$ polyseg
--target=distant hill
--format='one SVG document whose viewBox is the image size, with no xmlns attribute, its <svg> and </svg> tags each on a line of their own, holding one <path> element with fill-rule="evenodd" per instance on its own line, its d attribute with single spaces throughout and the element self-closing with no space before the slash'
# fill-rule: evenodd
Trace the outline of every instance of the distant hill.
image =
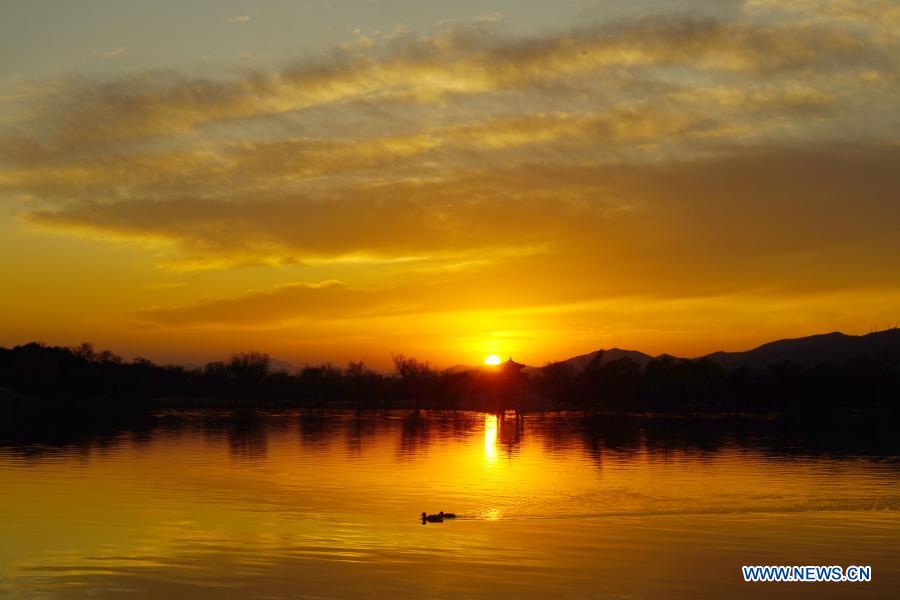
<svg viewBox="0 0 900 600">
<path fill-rule="evenodd" d="M 457 364 L 442 370 L 441 373 L 449 375 L 475 371 L 476 372 L 497 372 L 497 367 L 495 366 L 479 364 L 479 365 Z M 534 370 L 536 368 L 527 366 L 523 369 L 527 371 L 530 369 Z"/>
<path fill-rule="evenodd" d="M 730 370 L 743 366 L 757 368 L 788 361 L 803 366 L 812 366 L 825 363 L 835 364 L 844 362 L 860 356 L 874 356 L 891 353 L 900 357 L 900 328 L 891 329 L 857 336 L 835 332 L 799 338 L 774 341 L 750 350 L 739 352 L 716 352 L 696 359 L 710 359 Z M 626 357 L 643 366 L 652 360 L 668 357 L 677 360 L 682 359 L 665 353 L 654 357 L 639 351 L 612 348 L 599 350 L 560 361 L 568 365 L 572 374 L 578 374 L 599 355 L 601 365 Z M 541 367 L 528 366 L 522 371 L 535 375 L 541 373 Z M 480 368 L 457 365 L 450 373 Z"/>
<path fill-rule="evenodd" d="M 895 328 L 859 336 L 849 335 L 838 332 L 774 341 L 744 352 L 716 352 L 703 357 L 713 360 L 729 370 L 743 366 L 759 368 L 768 365 L 789 361 L 804 366 L 812 366 L 825 363 L 831 364 L 842 363 L 860 356 L 874 356 L 890 353 L 900 356 L 900 329 Z"/>
<path fill-rule="evenodd" d="M 456 364 L 441 371 L 446 374 L 454 374 L 467 372 L 472 371 L 478 371 L 483 368 L 479 365 Z"/>
<path fill-rule="evenodd" d="M 276 372 L 282 372 L 290 374 L 294 374 L 301 370 L 297 366 L 290 362 L 274 358 L 270 358 L 269 366 L 271 371 Z"/>
<path fill-rule="evenodd" d="M 608 350 L 604 349 L 570 358 L 561 362 L 568 364 L 571 373 L 576 374 L 582 371 L 596 356 L 601 355 L 600 361 L 601 365 L 611 361 L 626 357 L 630 358 L 642 366 L 654 358 L 638 351 L 613 348 Z M 446 374 L 453 374 L 474 371 L 481 371 L 489 368 L 482 365 L 457 364 L 442 370 Z M 541 373 L 542 367 L 530 366 L 526 365 L 523 369 L 523 373 L 535 375 Z"/>
<path fill-rule="evenodd" d="M 580 373 L 589 364 L 599 356 L 600 365 L 623 358 L 629 358 L 642 366 L 654 358 L 653 357 L 639 351 L 616 348 L 603 349 L 582 355 L 576 356 L 560 362 L 567 364 L 571 373 L 574 374 Z M 541 371 L 541 367 L 525 367 L 522 372 L 536 374 Z"/>
</svg>

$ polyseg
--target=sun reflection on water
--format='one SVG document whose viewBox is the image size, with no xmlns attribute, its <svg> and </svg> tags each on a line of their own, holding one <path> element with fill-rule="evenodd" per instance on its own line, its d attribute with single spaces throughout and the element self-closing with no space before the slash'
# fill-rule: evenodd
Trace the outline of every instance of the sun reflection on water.
<svg viewBox="0 0 900 600">
<path fill-rule="evenodd" d="M 503 515 L 503 511 L 499 508 L 493 508 L 484 512 L 482 516 L 483 520 L 499 520 Z"/>
<path fill-rule="evenodd" d="M 487 463 L 492 464 L 497 461 L 497 450 L 496 446 L 498 426 L 498 417 L 495 415 L 485 415 L 484 432 L 484 436 L 485 458 Z"/>
</svg>

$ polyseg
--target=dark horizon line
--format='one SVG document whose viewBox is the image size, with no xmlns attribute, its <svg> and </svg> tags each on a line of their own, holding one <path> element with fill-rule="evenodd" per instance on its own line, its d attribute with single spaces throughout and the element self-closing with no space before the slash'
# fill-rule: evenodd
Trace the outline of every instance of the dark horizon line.
<svg viewBox="0 0 900 600">
<path fill-rule="evenodd" d="M 744 350 L 718 350 L 700 355 L 687 357 L 664 352 L 655 355 L 631 348 L 615 346 L 608 348 L 600 348 L 558 360 L 545 361 L 541 366 L 526 364 L 525 369 L 538 370 L 546 366 L 587 358 L 599 352 L 622 352 L 638 354 L 649 360 L 658 360 L 668 358 L 684 361 L 694 361 L 746 354 L 779 344 L 806 341 L 831 337 L 858 340 L 872 336 L 899 331 L 900 327 L 895 325 L 881 330 L 872 330 L 864 334 L 849 334 L 836 330 L 825 333 L 817 333 L 796 337 L 775 339 Z M 224 358 L 198 363 L 168 361 L 156 364 L 163 366 L 174 366 L 189 369 L 202 369 L 207 365 L 229 360 L 237 356 L 255 354 L 266 356 L 276 371 L 281 362 L 291 368 L 288 373 L 297 371 L 310 367 L 337 366 L 333 361 L 307 362 L 300 365 L 279 358 L 267 352 L 253 349 L 238 351 L 231 351 Z M 59 345 L 34 340 L 10 346 L 0 345 L 0 350 L 9 350 L 34 344 L 39 346 L 74 350 L 87 346 L 95 349 L 94 343 L 84 341 L 74 345 Z M 462 368 L 471 369 L 480 369 L 489 365 L 458 363 L 442 368 L 425 359 L 423 362 L 439 372 Z M 107 353 L 118 360 L 128 362 L 152 361 L 139 354 L 133 357 L 128 361 L 110 350 L 104 349 L 97 353 Z M 346 360 L 347 365 L 354 363 L 366 364 L 364 359 L 354 360 Z M 405 356 L 403 352 L 389 351 L 388 356 Z M 390 373 L 390 369 L 384 371 L 374 370 L 380 373 Z"/>
</svg>

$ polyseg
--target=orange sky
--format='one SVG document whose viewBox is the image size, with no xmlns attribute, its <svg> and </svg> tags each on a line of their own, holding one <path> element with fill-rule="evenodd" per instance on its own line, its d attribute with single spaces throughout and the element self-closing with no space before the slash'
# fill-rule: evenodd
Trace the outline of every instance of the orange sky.
<svg viewBox="0 0 900 600">
<path fill-rule="evenodd" d="M 0 84 L 0 344 L 93 342 L 126 355 L 196 364 L 253 348 L 295 363 L 362 359 L 383 368 L 395 350 L 443 365 L 479 362 L 491 352 L 535 364 L 611 346 L 684 355 L 742 349 L 773 339 L 836 330 L 859 334 L 900 321 L 900 130 L 896 110 L 900 92 L 900 10 L 893 2 L 754 2 L 691 2 L 612 8 L 549 10 L 533 2 L 497 3 L 496 10 L 437 2 L 426 10 L 362 3 L 352 17 L 335 8 L 320 14 L 321 26 L 272 10 L 244 15 L 166 6 L 162 14 L 192 27 L 172 30 L 171 42 L 127 28 L 156 18 L 133 7 L 90 19 L 93 35 L 77 37 L 78 18 L 23 5 L 5 24 Z M 302 36 L 284 28 L 295 21 Z"/>
</svg>

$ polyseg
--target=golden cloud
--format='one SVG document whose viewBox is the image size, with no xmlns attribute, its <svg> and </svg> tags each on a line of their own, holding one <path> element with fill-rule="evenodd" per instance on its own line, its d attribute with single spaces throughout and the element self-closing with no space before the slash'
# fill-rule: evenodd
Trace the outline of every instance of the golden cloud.
<svg viewBox="0 0 900 600">
<path fill-rule="evenodd" d="M 501 262 L 524 278 L 530 263 L 584 277 L 590 273 L 590 257 L 603 257 L 611 282 L 580 289 L 567 300 L 637 289 L 648 279 L 663 290 L 714 281 L 728 288 L 738 268 L 747 282 L 763 281 L 754 274 L 763 268 L 782 272 L 776 257 L 805 261 L 820 281 L 824 257 L 841 262 L 839 247 L 854 260 L 875 260 L 875 249 L 895 249 L 888 228 L 896 225 L 896 132 L 897 44 L 878 23 L 878 14 L 764 21 L 757 6 L 730 21 L 669 18 L 590 26 L 533 39 L 508 39 L 488 26 L 458 27 L 426 38 L 402 32 L 382 40 L 347 46 L 320 60 L 299 62 L 277 71 L 246 71 L 222 79 L 194 78 L 170 71 L 141 72 L 117 79 L 66 79 L 20 99 L 20 111 L 0 132 L 0 192 L 27 199 L 18 209 L 26 223 L 59 231 L 165 243 L 162 260 L 191 268 L 345 260 L 412 261 L 420 268 L 444 269 L 448 263 L 490 265 Z M 664 260 L 690 262 L 692 275 L 672 276 Z M 352 292 L 303 287 L 293 293 L 314 296 Z M 876 265 L 841 273 L 845 284 L 864 271 L 883 275 Z"/>
</svg>

